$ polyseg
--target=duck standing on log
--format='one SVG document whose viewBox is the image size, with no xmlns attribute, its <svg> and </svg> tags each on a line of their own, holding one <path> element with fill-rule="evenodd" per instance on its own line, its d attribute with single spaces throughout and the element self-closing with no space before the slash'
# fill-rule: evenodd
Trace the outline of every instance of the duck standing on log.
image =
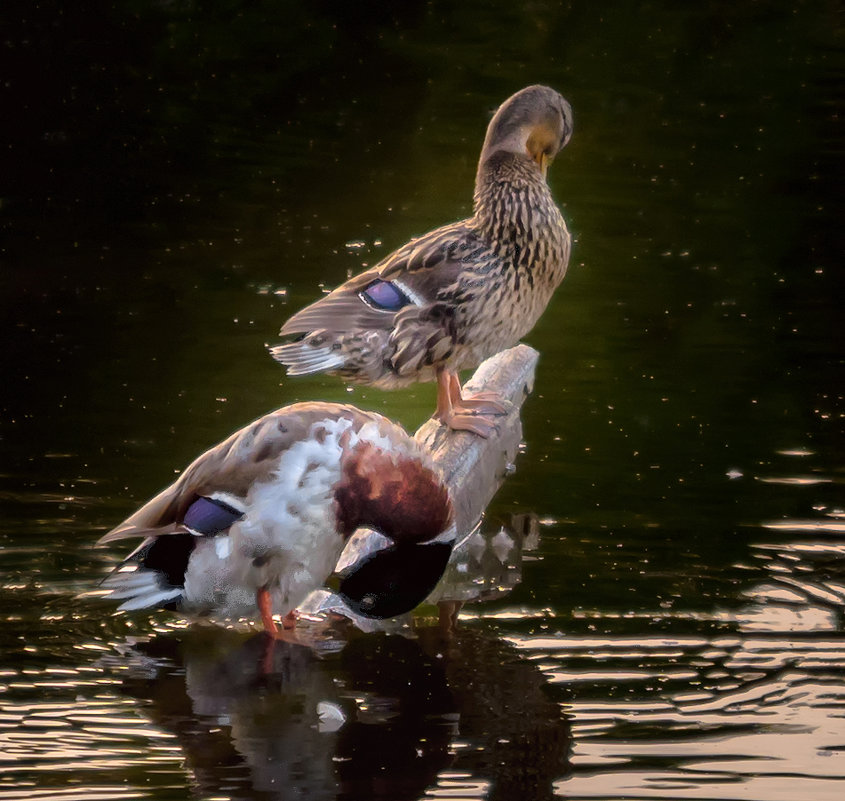
<svg viewBox="0 0 845 801">
<path fill-rule="evenodd" d="M 458 371 L 477 366 L 491 355 L 515 345 L 534 326 L 566 272 L 570 251 L 570 234 L 546 182 L 547 167 L 572 136 L 572 113 L 569 103 L 554 89 L 537 85 L 522 89 L 503 103 L 489 124 L 476 175 L 473 216 L 413 239 L 379 263 L 291 317 L 280 331 L 294 340 L 271 348 L 272 357 L 286 366 L 290 376 L 329 371 L 347 381 L 389 389 L 434 379 L 438 383 L 436 417 L 451 428 L 489 436 L 494 426 L 488 416 L 503 412 L 501 400 L 488 395 L 462 396 Z"/>
<path fill-rule="evenodd" d="M 286 629 L 294 626 L 294 609 L 332 574 L 346 541 L 360 526 L 374 529 L 395 542 L 390 556 L 377 556 L 351 575 L 341 577 L 339 593 L 360 613 L 373 617 L 389 617 L 411 609 L 426 597 L 444 571 L 454 538 L 453 511 L 448 489 L 417 443 L 399 426 L 381 416 L 341 404 L 310 402 L 291 405 L 259 418 L 195 460 L 176 481 L 101 539 L 99 545 L 127 538 L 144 538 L 140 545 L 102 582 L 112 599 L 122 599 L 122 611 L 156 607 L 234 619 L 260 614 L 266 632 L 278 634 L 273 615 L 281 615 Z"/>
</svg>

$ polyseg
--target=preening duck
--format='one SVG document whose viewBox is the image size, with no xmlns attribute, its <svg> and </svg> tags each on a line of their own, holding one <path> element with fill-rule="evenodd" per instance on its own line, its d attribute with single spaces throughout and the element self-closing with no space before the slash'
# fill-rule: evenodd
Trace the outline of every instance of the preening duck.
<svg viewBox="0 0 845 801">
<path fill-rule="evenodd" d="M 348 381 L 388 389 L 428 380 L 438 381 L 436 417 L 453 429 L 465 429 L 487 437 L 494 424 L 483 416 L 503 409 L 494 397 L 463 397 L 457 371 L 478 366 L 484 359 L 517 343 L 536 323 L 565 274 L 570 254 L 570 234 L 545 182 L 548 165 L 569 140 L 573 128 L 570 104 L 554 89 L 531 85 L 506 100 L 491 119 L 481 153 L 476 177 L 473 217 L 435 230 L 409 242 L 376 265 L 294 315 L 280 331 L 294 340 L 271 348 L 272 357 L 286 366 L 289 376 L 328 371 Z"/>
<path fill-rule="evenodd" d="M 453 512 L 448 490 L 415 441 L 402 428 L 381 416 L 347 405 L 313 402 L 291 405 L 261 417 L 196 459 L 173 483 L 100 540 L 99 545 L 131 537 L 144 540 L 102 583 L 123 610 L 159 607 L 224 618 L 254 617 L 257 610 L 268 633 L 278 633 L 273 617 L 279 615 L 291 626 L 293 610 L 331 575 L 347 539 L 360 527 L 370 527 L 392 540 L 391 555 L 369 560 L 351 575 L 343 576 L 340 592 L 360 614 L 383 618 L 407 611 L 425 598 L 443 572 L 454 537 Z"/>
</svg>

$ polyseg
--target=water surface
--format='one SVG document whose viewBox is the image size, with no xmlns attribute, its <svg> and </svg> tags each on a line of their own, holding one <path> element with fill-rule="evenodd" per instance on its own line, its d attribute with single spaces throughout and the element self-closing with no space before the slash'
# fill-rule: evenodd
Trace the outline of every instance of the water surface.
<svg viewBox="0 0 845 801">
<path fill-rule="evenodd" d="M 840 8 L 829 2 L 564 4 L 342 4 L 154 4 L 126 2 L 73 11 L 51 1 L 8 16 L 6 107 L 14 110 L 3 151 L 0 270 L 5 379 L 0 399 L 0 615 L 0 799 L 330 798 L 839 799 L 845 787 L 843 405 L 841 167 L 842 62 Z M 516 470 L 487 511 L 485 543 L 471 566 L 484 599 L 464 605 L 455 638 L 443 641 L 428 607 L 415 640 L 367 634 L 341 650 L 267 649 L 260 636 L 193 629 L 166 615 L 117 616 L 104 604 L 83 598 L 120 554 L 91 544 L 202 451 L 261 413 L 300 399 L 349 400 L 417 428 L 435 405 L 431 384 L 392 393 L 346 388 L 333 378 L 287 379 L 264 352 L 288 314 L 413 236 L 469 213 L 475 162 L 489 114 L 510 92 L 536 81 L 556 86 L 574 105 L 576 134 L 550 170 L 550 183 L 576 238 L 569 275 L 528 341 L 542 353 L 534 393 L 524 408 L 525 448 Z M 511 532 L 512 549 L 491 545 L 501 525 Z"/>
</svg>

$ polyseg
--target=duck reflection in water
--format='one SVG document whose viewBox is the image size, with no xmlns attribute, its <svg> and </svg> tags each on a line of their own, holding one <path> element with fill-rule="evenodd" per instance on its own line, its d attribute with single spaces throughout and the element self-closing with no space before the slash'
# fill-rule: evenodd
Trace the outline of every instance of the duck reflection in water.
<svg viewBox="0 0 845 801">
<path fill-rule="evenodd" d="M 151 680 L 148 671 L 130 670 L 123 687 L 129 694 L 154 701 L 147 711 L 157 724 L 177 735 L 193 778 L 202 795 L 226 786 L 230 798 L 254 798 L 255 791 L 270 793 L 272 798 L 417 799 L 430 787 L 486 787 L 486 799 L 550 798 L 552 784 L 568 772 L 569 734 L 558 705 L 548 694 L 540 669 L 492 633 L 464 629 L 445 639 L 437 626 L 420 629 L 415 639 L 384 634 L 364 635 L 350 641 L 338 655 L 319 660 L 308 647 L 276 639 L 269 671 L 266 659 L 266 634 L 254 636 L 222 657 L 213 658 L 227 632 L 194 630 L 180 641 L 163 637 L 137 647 L 133 659 L 155 660 L 157 675 Z"/>
</svg>

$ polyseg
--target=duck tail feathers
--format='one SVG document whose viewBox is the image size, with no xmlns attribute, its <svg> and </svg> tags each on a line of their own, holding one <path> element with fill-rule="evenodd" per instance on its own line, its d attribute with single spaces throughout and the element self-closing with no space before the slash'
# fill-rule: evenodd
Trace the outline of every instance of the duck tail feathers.
<svg viewBox="0 0 845 801">
<path fill-rule="evenodd" d="M 185 595 L 185 580 L 189 562 L 195 548 L 196 538 L 190 533 L 177 533 L 166 536 L 150 536 L 101 582 L 101 587 L 109 591 L 106 598 L 124 601 L 118 608 L 125 611 L 151 607 L 170 609 L 178 608 Z"/>
<path fill-rule="evenodd" d="M 310 336 L 304 339 L 270 348 L 270 354 L 277 361 L 286 366 L 288 375 L 293 376 L 304 375 L 330 371 L 342 367 L 346 361 L 342 353 L 332 347 L 333 343 L 328 341 L 324 346 L 314 341 L 314 337 Z"/>
<path fill-rule="evenodd" d="M 183 596 L 184 588 L 170 585 L 164 575 L 156 570 L 150 570 L 139 566 L 132 569 L 120 569 L 107 576 L 100 586 L 109 591 L 105 597 L 110 600 L 123 600 L 118 609 L 122 611 L 130 611 L 146 608 L 160 608 L 171 609 L 177 607 Z"/>
<path fill-rule="evenodd" d="M 96 544 L 100 546 L 119 540 L 140 537 L 156 536 L 185 530 L 175 522 L 178 518 L 180 509 L 188 505 L 189 496 L 184 496 L 181 490 L 181 477 L 180 480 L 164 490 L 150 500 L 123 522 L 101 537 Z"/>
</svg>

